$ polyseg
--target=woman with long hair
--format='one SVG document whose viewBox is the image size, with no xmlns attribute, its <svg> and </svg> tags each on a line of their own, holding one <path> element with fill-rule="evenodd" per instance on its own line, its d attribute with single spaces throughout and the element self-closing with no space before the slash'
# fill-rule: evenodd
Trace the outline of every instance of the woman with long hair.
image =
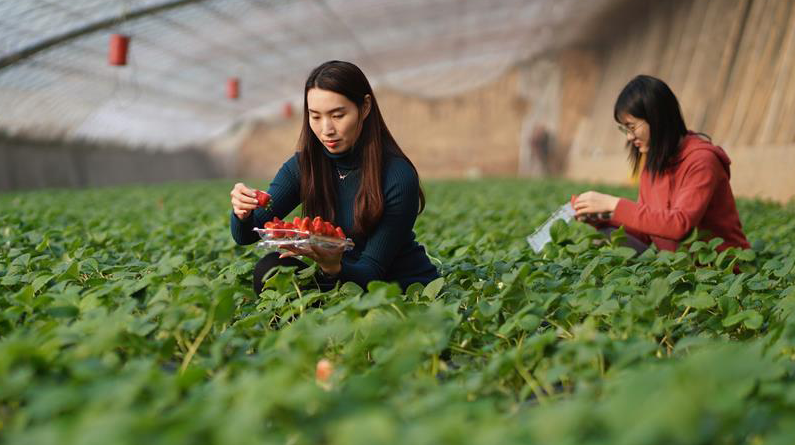
<svg viewBox="0 0 795 445">
<path fill-rule="evenodd" d="M 719 236 L 723 241 L 718 250 L 730 247 L 749 248 L 749 244 L 743 232 L 730 184 L 730 160 L 722 148 L 712 144 L 708 136 L 687 130 L 676 96 L 663 81 L 652 76 L 640 75 L 630 81 L 619 94 L 614 107 L 614 117 L 620 129 L 626 136 L 630 162 L 635 173 L 640 170 L 639 198 L 637 202 L 593 191 L 589 191 L 578 196 L 573 204 L 577 217 L 583 219 L 595 214 L 611 213 L 610 227 L 624 226 L 633 247 L 640 251 L 653 242 L 661 250 L 676 250 L 680 241 L 694 229 L 709 239 Z"/>
<path fill-rule="evenodd" d="M 262 279 L 273 267 L 281 265 L 302 268 L 308 266 L 295 256 L 303 255 L 314 260 L 318 267 L 318 284 L 325 291 L 339 282 L 355 282 L 365 289 L 368 282 L 377 280 L 398 282 L 403 289 L 415 282 L 426 284 L 439 276 L 437 270 L 431 263 L 423 247 L 416 242 L 413 227 L 418 214 L 424 209 L 425 200 L 416 169 L 392 136 L 383 119 L 371 87 L 363 72 L 351 62 L 329 61 L 313 69 L 305 84 L 303 125 L 296 154 L 284 163 L 269 186 L 270 208 L 258 208 L 255 191 L 238 182 L 230 193 L 232 206 L 231 233 L 237 244 L 250 244 L 259 240 L 253 229 L 276 217 L 283 218 L 302 203 L 302 216 L 318 216 L 339 226 L 356 243 L 353 250 L 293 247 L 280 254 L 275 252 L 265 255 L 254 268 L 253 288 L 258 295 L 262 289 Z"/>
</svg>

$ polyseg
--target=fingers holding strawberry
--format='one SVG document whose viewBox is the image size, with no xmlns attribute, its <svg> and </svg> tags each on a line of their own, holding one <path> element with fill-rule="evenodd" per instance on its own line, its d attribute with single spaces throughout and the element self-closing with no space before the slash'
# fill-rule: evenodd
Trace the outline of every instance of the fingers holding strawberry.
<svg viewBox="0 0 795 445">
<path fill-rule="evenodd" d="M 572 205 L 576 213 L 576 216 L 579 220 L 592 218 L 602 219 L 609 218 L 616 208 L 620 198 L 614 196 L 593 191 L 589 191 L 574 197 Z"/>
<path fill-rule="evenodd" d="M 231 202 L 234 214 L 241 220 L 244 220 L 248 218 L 253 210 L 257 208 L 258 202 L 256 195 L 256 191 L 247 187 L 242 183 L 236 183 L 232 190 L 230 192 Z"/>
<path fill-rule="evenodd" d="M 248 187 L 243 183 L 236 183 L 230 192 L 231 202 L 234 214 L 241 220 L 246 220 L 257 207 L 269 208 L 271 201 L 271 196 L 266 192 Z"/>
</svg>

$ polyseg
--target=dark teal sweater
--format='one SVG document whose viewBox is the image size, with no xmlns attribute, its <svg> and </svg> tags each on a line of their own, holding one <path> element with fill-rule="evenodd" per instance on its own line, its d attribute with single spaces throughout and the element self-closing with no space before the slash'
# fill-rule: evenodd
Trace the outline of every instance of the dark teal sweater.
<svg viewBox="0 0 795 445">
<path fill-rule="evenodd" d="M 411 165 L 402 158 L 386 155 L 383 178 L 384 212 L 381 220 L 368 237 L 352 237 L 356 247 L 343 255 L 339 279 L 344 282 L 353 281 L 364 289 L 371 280 L 398 282 L 403 289 L 415 282 L 426 284 L 439 276 L 437 270 L 431 263 L 423 247 L 416 242 L 413 227 L 419 211 L 419 180 Z M 282 219 L 300 205 L 300 171 L 297 154 L 283 164 L 268 189 L 272 204 L 269 211 L 258 207 L 246 221 L 240 221 L 232 212 L 231 219 L 231 232 L 234 239 L 240 245 L 251 244 L 259 240 L 258 235 L 252 230 L 277 216 Z M 336 193 L 337 199 L 334 224 L 341 227 L 346 234 L 353 234 L 355 197 L 359 187 L 361 176 L 359 152 L 355 149 L 341 156 L 325 152 L 342 174 L 348 173 L 345 179 L 336 179 Z"/>
</svg>

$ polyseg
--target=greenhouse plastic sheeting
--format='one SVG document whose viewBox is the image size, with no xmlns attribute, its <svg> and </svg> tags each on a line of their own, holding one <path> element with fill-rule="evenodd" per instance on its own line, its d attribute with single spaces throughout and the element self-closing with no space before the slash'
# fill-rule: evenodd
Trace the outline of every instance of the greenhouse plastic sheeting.
<svg viewBox="0 0 795 445">
<path fill-rule="evenodd" d="M 168 0 L 72 0 L 63 3 L 56 0 L 0 0 L 0 130 L 78 137 L 119 139 L 129 143 L 176 147 L 207 139 L 243 117 L 277 115 L 287 101 L 299 107 L 303 83 L 311 68 L 329 59 L 357 62 L 376 86 L 382 85 L 417 96 L 438 97 L 465 92 L 497 77 L 520 61 L 578 38 L 577 32 L 616 0 L 533 0 L 293 0 Z M 131 35 L 127 66 L 108 65 L 108 43 L 113 33 Z M 226 81 L 239 76 L 241 97 L 235 101 L 226 97 Z"/>
</svg>

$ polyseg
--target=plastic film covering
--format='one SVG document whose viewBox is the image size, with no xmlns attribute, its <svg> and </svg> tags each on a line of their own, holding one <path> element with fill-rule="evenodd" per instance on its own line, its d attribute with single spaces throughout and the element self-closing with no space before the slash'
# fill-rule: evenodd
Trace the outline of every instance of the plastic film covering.
<svg viewBox="0 0 795 445">
<path fill-rule="evenodd" d="M 311 68 L 329 59 L 349 60 L 360 65 L 375 86 L 384 86 L 416 96 L 435 97 L 459 94 L 489 82 L 519 62 L 577 38 L 578 30 L 616 1 L 536 0 L 151 0 L 71 0 L 65 3 L 52 0 L 0 0 L 0 128 L 8 132 L 120 140 L 127 143 L 176 148 L 203 141 L 220 133 L 241 118 L 278 116 L 286 102 L 299 109 L 303 83 Z M 108 43 L 114 32 L 131 36 L 127 66 L 108 65 Z M 232 77 L 240 77 L 240 97 L 233 100 L 226 96 L 226 81 Z"/>
</svg>

